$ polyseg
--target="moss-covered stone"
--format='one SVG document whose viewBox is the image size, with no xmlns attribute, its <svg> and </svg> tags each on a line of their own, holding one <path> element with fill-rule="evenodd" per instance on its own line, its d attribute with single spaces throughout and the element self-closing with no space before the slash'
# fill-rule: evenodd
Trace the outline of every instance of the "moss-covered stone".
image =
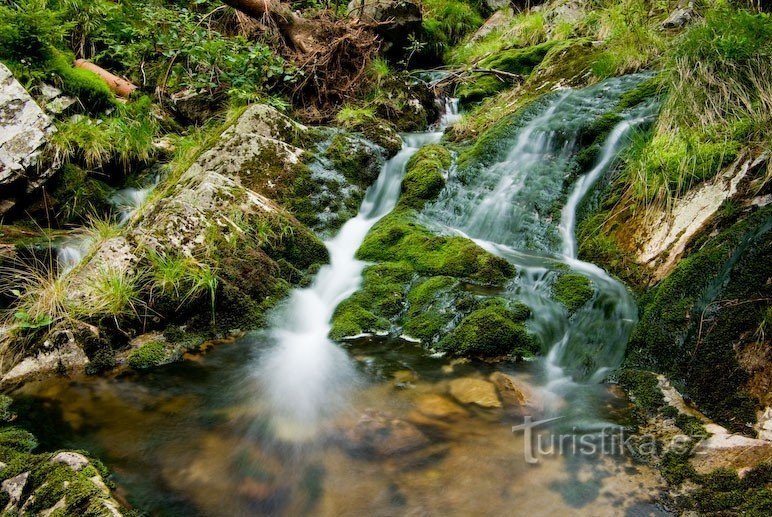
<svg viewBox="0 0 772 517">
<path fill-rule="evenodd" d="M 374 182 L 380 171 L 381 163 L 380 156 L 369 146 L 361 140 L 344 133 L 339 133 L 334 136 L 326 150 L 325 154 L 337 171 L 341 172 L 350 182 L 362 188 L 366 188 Z"/>
<path fill-rule="evenodd" d="M 73 67 L 74 60 L 71 55 L 54 50 L 46 63 L 46 68 L 61 80 L 60 86 L 64 92 L 79 98 L 88 109 L 95 110 L 101 110 L 113 105 L 114 97 L 105 81 L 93 72 Z"/>
<path fill-rule="evenodd" d="M 523 76 L 527 76 L 534 68 L 540 64 L 550 50 L 557 44 L 553 40 L 536 45 L 523 48 L 512 48 L 500 51 L 489 57 L 484 59 L 478 64 L 478 68 L 494 70 Z M 457 91 L 457 95 L 462 103 L 466 104 L 482 100 L 506 88 L 511 85 L 511 80 L 507 80 L 503 76 L 490 73 L 475 75 L 473 79 L 461 85 Z"/>
<path fill-rule="evenodd" d="M 586 304 L 594 296 L 594 289 L 590 280 L 583 275 L 574 273 L 563 273 L 559 275 L 552 288 L 552 293 L 555 299 L 561 303 L 568 309 L 569 313 L 573 313 Z"/>
<path fill-rule="evenodd" d="M 657 378 L 655 374 L 648 371 L 632 369 L 624 369 L 618 373 L 617 378 L 620 385 L 631 397 L 639 407 L 649 412 L 654 412 L 660 410 L 665 404 L 661 389 L 659 387 Z"/>
<path fill-rule="evenodd" d="M 406 166 L 406 172 L 402 182 L 402 195 L 399 201 L 400 205 L 420 210 L 427 201 L 435 198 L 445 185 L 445 175 L 453 162 L 449 151 L 440 145 L 426 145 L 411 157 Z"/>
<path fill-rule="evenodd" d="M 144 344 L 130 353 L 128 359 L 128 363 L 132 368 L 140 370 L 152 368 L 160 365 L 167 361 L 167 349 L 166 344 L 162 341 L 157 340 Z"/>
<path fill-rule="evenodd" d="M 468 239 L 457 237 L 437 236 L 415 221 L 415 213 L 411 210 L 397 209 L 377 223 L 368 235 L 357 253 L 357 257 L 363 260 L 382 262 L 395 261 L 404 261 L 410 263 L 419 274 L 426 276 L 444 275 L 467 279 L 485 284 L 499 285 L 515 274 L 515 268 L 506 261 L 487 252 Z"/>
<path fill-rule="evenodd" d="M 493 299 L 487 301 L 463 319 L 458 326 L 440 341 L 438 347 L 455 355 L 494 357 L 505 355 L 521 358 L 535 356 L 539 351 L 539 344 L 535 337 L 527 331 L 522 318 L 523 314 L 522 310 L 512 311 L 504 300 Z"/>
<path fill-rule="evenodd" d="M 763 300 L 771 297 L 767 266 L 772 258 L 772 242 L 769 238 L 772 222 L 770 208 L 764 208 L 713 236 L 706 232 L 702 242 L 695 243 L 695 252 L 681 261 L 672 272 L 643 299 L 643 316 L 635 329 L 628 350 L 627 363 L 658 369 L 677 381 L 683 382 L 687 392 L 711 418 L 738 432 L 747 432 L 746 423 L 755 421 L 755 401 L 745 390 L 749 373 L 738 365 L 737 352 L 746 342 L 753 342 L 755 333 L 766 316 L 766 306 L 762 303 L 748 303 L 736 306 L 722 300 Z M 724 372 L 721 383 L 714 382 L 716 370 Z M 712 323 L 708 326 L 701 325 L 707 318 Z"/>
</svg>

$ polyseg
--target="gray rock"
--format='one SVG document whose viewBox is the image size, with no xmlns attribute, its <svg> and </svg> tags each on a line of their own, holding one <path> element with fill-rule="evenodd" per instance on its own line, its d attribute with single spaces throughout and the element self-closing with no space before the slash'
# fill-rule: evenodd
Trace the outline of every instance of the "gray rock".
<svg viewBox="0 0 772 517">
<path fill-rule="evenodd" d="M 25 472 L 12 478 L 4 480 L 0 486 L 0 490 L 8 494 L 9 500 L 5 510 L 16 507 L 19 503 L 28 479 L 30 472 Z"/>
<path fill-rule="evenodd" d="M 18 203 L 20 199 L 41 187 L 53 174 L 55 168 L 41 164 L 40 155 L 50 136 L 56 130 L 51 120 L 29 94 L 13 76 L 10 70 L 0 63 L 0 216 L 4 215 Z"/>
<path fill-rule="evenodd" d="M 53 115 L 59 115 L 63 113 L 78 102 L 76 98 L 66 95 L 59 89 L 47 84 L 41 84 L 38 88 L 43 107 L 47 112 Z"/>
<path fill-rule="evenodd" d="M 674 10 L 662 24 L 662 27 L 666 29 L 675 29 L 684 27 L 696 18 L 693 1 L 681 2 L 678 7 Z"/>
<path fill-rule="evenodd" d="M 407 42 L 409 35 L 414 34 L 421 30 L 422 20 L 421 3 L 417 0 L 351 0 L 348 5 L 349 12 L 361 19 L 380 23 L 377 30 L 389 46 Z"/>
<path fill-rule="evenodd" d="M 27 357 L 17 364 L 0 379 L 0 386 L 10 386 L 17 385 L 32 379 L 64 371 L 70 373 L 81 372 L 89 362 L 88 358 L 73 337 L 72 332 L 66 331 L 55 332 L 44 344 L 43 350 L 36 355 Z M 65 341 L 57 346 L 53 343 Z"/>
<path fill-rule="evenodd" d="M 68 466 L 75 471 L 80 471 L 91 463 L 89 461 L 86 457 L 79 453 L 68 451 L 63 451 L 56 454 L 51 461 L 64 464 Z"/>
</svg>

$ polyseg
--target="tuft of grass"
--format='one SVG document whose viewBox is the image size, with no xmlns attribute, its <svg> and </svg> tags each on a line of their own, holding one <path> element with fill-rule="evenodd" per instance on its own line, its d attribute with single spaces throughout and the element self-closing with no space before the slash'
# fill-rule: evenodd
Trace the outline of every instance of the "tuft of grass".
<svg viewBox="0 0 772 517">
<path fill-rule="evenodd" d="M 143 303 L 141 296 L 141 275 L 136 275 L 129 271 L 108 266 L 98 271 L 89 281 L 89 297 L 73 302 L 71 310 L 73 314 L 82 317 L 92 318 L 105 315 L 115 317 L 139 315 L 139 308 Z"/>
</svg>

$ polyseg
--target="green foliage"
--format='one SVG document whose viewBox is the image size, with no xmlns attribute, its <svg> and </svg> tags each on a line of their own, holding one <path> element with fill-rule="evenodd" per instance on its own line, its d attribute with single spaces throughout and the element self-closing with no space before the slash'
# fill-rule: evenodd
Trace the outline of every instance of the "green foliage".
<svg viewBox="0 0 772 517">
<path fill-rule="evenodd" d="M 475 8 L 465 0 L 424 0 L 423 5 L 423 39 L 426 43 L 431 56 L 436 57 L 442 56 L 443 52 L 460 41 L 465 36 L 478 28 L 484 21 Z"/>
<path fill-rule="evenodd" d="M 128 358 L 128 363 L 132 368 L 140 370 L 155 367 L 165 362 L 167 358 L 166 346 L 163 341 L 151 341 L 132 351 Z"/>
<path fill-rule="evenodd" d="M 0 5 L 0 59 L 19 62 L 23 60 L 37 60 L 47 57 L 50 48 L 62 45 L 73 24 L 67 21 L 62 10 L 53 8 L 54 2 L 47 0 L 18 0 Z"/>
<path fill-rule="evenodd" d="M 483 304 L 482 308 L 476 309 L 463 319 L 458 326 L 445 336 L 439 343 L 439 347 L 455 355 L 491 357 L 506 355 L 510 355 L 514 357 L 531 357 L 539 352 L 539 343 L 527 330 L 522 319 L 522 313 L 518 311 L 511 311 L 503 300 L 493 299 Z"/>
<path fill-rule="evenodd" d="M 573 313 L 584 305 L 591 299 L 594 294 L 594 289 L 589 279 L 581 274 L 569 273 L 563 273 L 559 275 L 552 288 L 552 293 L 556 300 L 564 305 L 568 309 L 569 313 Z"/>
</svg>

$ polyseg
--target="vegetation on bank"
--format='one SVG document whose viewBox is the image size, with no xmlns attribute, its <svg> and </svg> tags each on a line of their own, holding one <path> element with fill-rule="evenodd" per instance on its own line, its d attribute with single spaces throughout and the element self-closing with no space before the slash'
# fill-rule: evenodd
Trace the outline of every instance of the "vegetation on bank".
<svg viewBox="0 0 772 517">
<path fill-rule="evenodd" d="M 57 452 L 36 452 L 39 442 L 31 433 L 12 424 L 16 418 L 10 397 L 2 395 L 0 399 L 0 461 L 4 464 L 0 476 L 4 483 L 20 475 L 27 475 L 18 494 L 22 501 L 12 501 L 7 490 L 0 491 L 0 507 L 9 509 L 23 503 L 26 514 L 37 514 L 56 507 L 56 511 L 66 515 L 84 515 L 107 516 L 120 509 L 110 495 L 109 480 L 107 469 L 100 461 L 89 458 L 80 453 L 65 452 L 67 456 L 74 459 L 71 467 Z"/>
</svg>

